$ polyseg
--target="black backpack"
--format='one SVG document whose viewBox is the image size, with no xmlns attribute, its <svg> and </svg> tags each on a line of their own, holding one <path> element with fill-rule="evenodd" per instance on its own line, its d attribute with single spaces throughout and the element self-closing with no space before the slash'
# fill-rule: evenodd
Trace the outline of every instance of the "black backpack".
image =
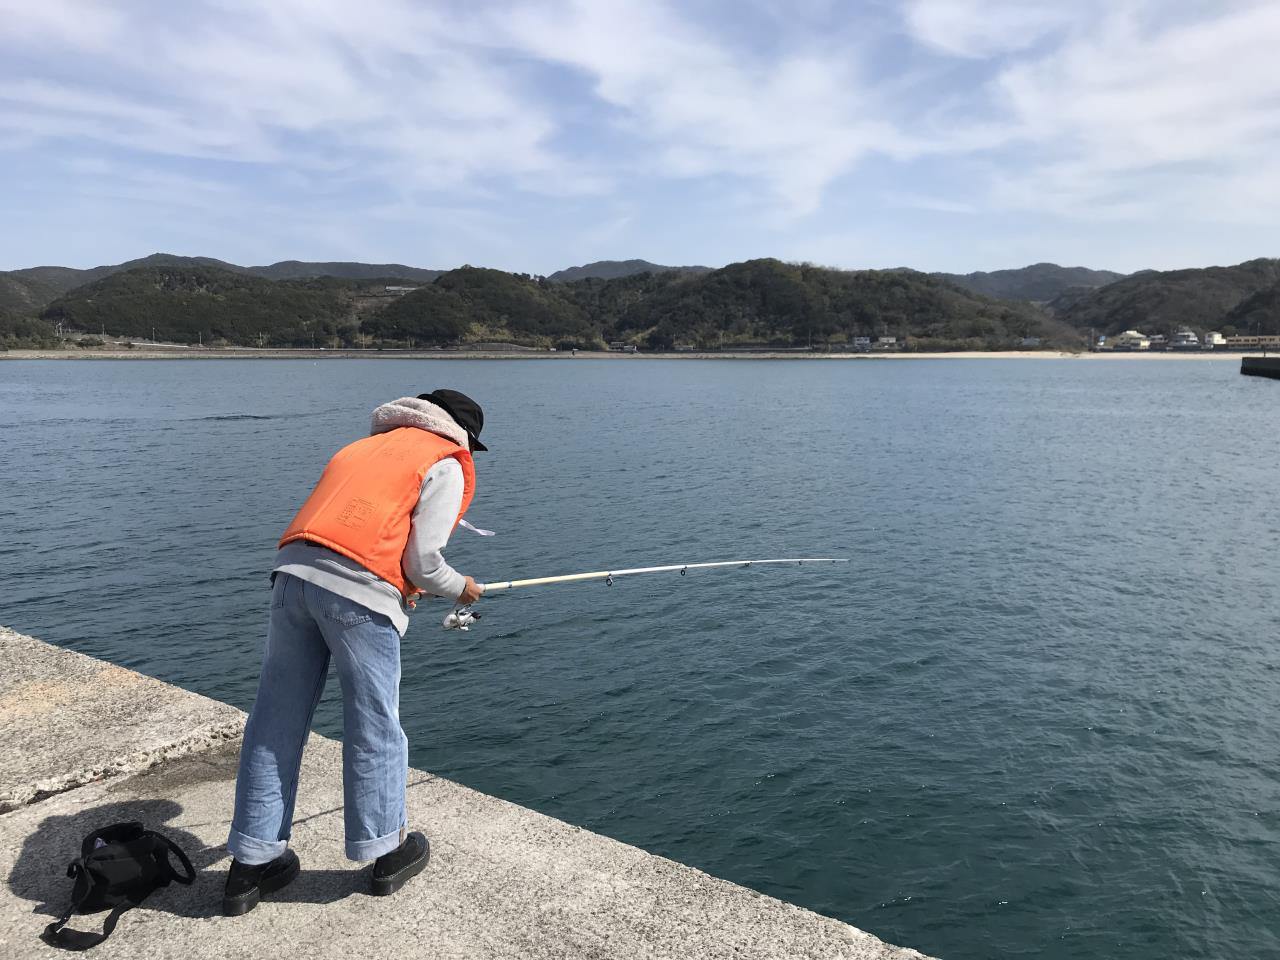
<svg viewBox="0 0 1280 960">
<path fill-rule="evenodd" d="M 99 944 L 111 935 L 121 914 L 142 902 L 148 895 L 175 880 L 187 886 L 195 880 L 195 872 L 189 859 L 173 841 L 133 821 L 106 827 L 89 834 L 82 843 L 81 856 L 67 867 L 67 876 L 74 879 L 72 902 L 62 917 L 45 928 L 42 938 L 46 943 L 69 950 L 86 950 Z M 64 928 L 73 915 L 94 913 L 111 909 L 100 933 L 86 933 Z M 168 860 L 172 851 L 184 869 L 185 875 L 179 875 Z"/>
</svg>

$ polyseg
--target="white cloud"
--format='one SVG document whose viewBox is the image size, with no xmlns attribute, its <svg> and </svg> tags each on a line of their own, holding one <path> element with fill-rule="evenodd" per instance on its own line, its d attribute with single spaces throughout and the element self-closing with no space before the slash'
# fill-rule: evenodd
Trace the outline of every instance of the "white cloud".
<svg viewBox="0 0 1280 960">
<path fill-rule="evenodd" d="M 597 97 L 614 109 L 613 121 L 645 148 L 640 159 L 659 174 L 678 178 L 729 174 L 754 179 L 796 214 L 814 211 L 828 185 L 873 152 L 907 154 L 916 149 L 889 119 L 888 104 L 876 103 L 873 89 L 848 45 L 832 51 L 822 36 L 773 58 L 730 47 L 664 5 L 573 0 L 550 7 L 544 3 L 523 5 L 492 19 L 504 42 L 546 61 L 566 66 L 587 76 Z"/>
<path fill-rule="evenodd" d="M 435 252 L 450 248 L 436 235 L 451 216 L 461 241 L 515 258 L 514 208 L 530 197 L 544 200 L 539 212 L 574 208 L 583 221 L 565 229 L 575 244 L 623 239 L 641 244 L 672 229 L 671 217 L 725 217 L 759 232 L 723 243 L 760 249 L 809 223 L 813 237 L 842 235 L 843 225 L 822 219 L 903 205 L 940 214 L 1025 211 L 1059 221 L 1264 221 L 1279 215 L 1280 73 L 1272 66 L 1280 43 L 1280 5 L 1240 0 L 904 0 L 859 6 L 812 0 L 801 8 L 760 0 L 721 6 L 611 0 L 499 0 L 483 3 L 407 0 L 197 0 L 176 4 L 0 0 L 0 153 L 111 159 L 67 172 L 79 193 L 133 203 L 151 184 L 174 205 L 189 186 L 193 203 L 289 219 L 290 206 L 315 205 L 297 216 L 322 236 L 377 239 L 375 228 L 406 230 L 420 210 L 426 227 L 408 237 Z"/>
<path fill-rule="evenodd" d="M 397 0 L 355 5 L 288 0 L 266 5 L 229 2 L 130 10 L 116 21 L 78 20 L 60 3 L 61 17 L 38 13 L 36 5 L 15 5 L 9 12 L 16 29 L 0 38 L 0 49 L 53 62 L 72 49 L 97 48 L 81 61 L 76 79 L 11 82 L 0 88 L 0 130 L 33 131 L 47 138 L 104 143 L 148 153 L 290 165 L 306 169 L 359 171 L 360 176 L 389 178 L 407 189 L 456 186 L 480 177 L 549 174 L 572 162 L 554 156 L 545 143 L 555 128 L 549 110 L 523 89 L 513 72 L 458 48 L 436 10 Z"/>
<path fill-rule="evenodd" d="M 1097 0 L 958 0 L 906 0 L 903 17 L 911 34 L 920 42 L 955 56 L 980 58 L 1022 50 L 1035 45 L 1045 37 L 1091 19 L 1097 6 Z"/>
<path fill-rule="evenodd" d="M 1280 146 L 1280 75 L 1274 67 L 1280 45 L 1280 8 L 1272 4 L 1240 4 L 1210 16 L 1168 23 L 1169 10 L 1132 2 L 1118 7 L 1089 30 L 1040 57 L 1012 63 L 1002 70 L 995 84 L 996 102 L 1007 109 L 1015 137 L 1030 146 L 1030 161 L 1006 173 L 996 197 L 1024 206 L 1079 216 L 1247 219 L 1280 213 L 1280 193 L 1260 194 L 1241 204 L 1237 186 L 1272 168 Z"/>
<path fill-rule="evenodd" d="M 96 48 L 83 67 L 102 78 L 16 84 L 0 100 L 0 130 L 107 143 L 148 152 L 327 168 L 347 167 L 407 190 L 472 188 L 491 178 L 552 195 L 606 190 L 621 170 L 631 177 L 685 178 L 726 175 L 750 180 L 794 214 L 814 211 L 828 186 L 873 152 L 906 153 L 914 148 L 891 121 L 849 50 L 815 41 L 771 55 L 748 51 L 695 26 L 674 7 L 603 2 L 490 6 L 471 11 L 397 0 L 376 0 L 356 6 L 325 0 L 284 0 L 267 6 L 235 0 L 121 12 L 114 18 L 77 17 L 65 0 L 43 15 L 11 10 L 21 28 L 8 38 L 30 54 Z M 568 70 L 589 85 L 584 105 L 625 147 L 606 155 L 558 144 L 574 108 L 539 91 L 533 79 L 547 69 Z"/>
</svg>

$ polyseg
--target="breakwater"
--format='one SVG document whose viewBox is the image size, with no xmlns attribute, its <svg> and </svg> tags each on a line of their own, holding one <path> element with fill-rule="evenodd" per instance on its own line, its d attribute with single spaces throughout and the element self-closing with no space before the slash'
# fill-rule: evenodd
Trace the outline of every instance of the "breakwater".
<svg viewBox="0 0 1280 960">
<path fill-rule="evenodd" d="M 84 835 L 97 826 L 136 818 L 176 840 L 191 856 L 199 875 L 193 887 L 169 887 L 129 914 L 97 955 L 259 957 L 281 952 L 310 957 L 377 955 L 388 950 L 411 958 L 551 957 L 844 958 L 851 960 L 925 960 L 914 950 L 891 946 L 864 931 L 421 771 L 409 771 L 409 821 L 431 835 L 433 855 L 426 872 L 394 898 L 366 896 L 366 878 L 342 857 L 341 744 L 313 734 L 304 763 L 292 841 L 304 870 L 290 887 L 243 919 L 217 916 L 227 857 L 225 843 L 243 712 L 227 705 L 0 627 L 0 655 L 9 668 L 0 678 L 0 719 L 9 742 L 0 764 L 0 861 L 7 883 L 0 895 L 0 955 L 16 960 L 50 955 L 37 935 L 70 894 L 64 870 Z"/>
<path fill-rule="evenodd" d="M 1241 365 L 1241 373 L 1245 375 L 1258 376 L 1276 379 L 1280 379 L 1280 357 L 1264 357 L 1250 356 L 1242 358 Z"/>
</svg>

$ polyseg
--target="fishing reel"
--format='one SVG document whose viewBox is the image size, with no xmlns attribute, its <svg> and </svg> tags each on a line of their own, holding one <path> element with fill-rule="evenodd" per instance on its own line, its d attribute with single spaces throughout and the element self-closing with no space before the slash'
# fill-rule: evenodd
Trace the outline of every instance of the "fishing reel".
<svg viewBox="0 0 1280 960">
<path fill-rule="evenodd" d="M 481 614 L 473 610 L 471 604 L 456 607 L 447 614 L 442 621 L 442 627 L 446 630 L 455 629 L 468 632 L 472 623 L 481 619 Z"/>
</svg>

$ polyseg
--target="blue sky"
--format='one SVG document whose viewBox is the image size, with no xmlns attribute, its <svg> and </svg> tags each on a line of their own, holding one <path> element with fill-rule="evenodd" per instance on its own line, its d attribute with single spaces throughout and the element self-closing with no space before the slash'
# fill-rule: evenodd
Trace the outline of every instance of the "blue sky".
<svg viewBox="0 0 1280 960">
<path fill-rule="evenodd" d="M 258 264 L 284 259 L 393 261 L 442 269 L 466 263 L 539 273 L 598 259 L 641 257 L 662 263 L 712 265 L 764 255 L 851 268 L 900 266 L 964 272 L 1049 260 L 1125 271 L 1225 263 L 1280 254 L 1280 3 L 1224 0 L 865 0 L 861 2 L 441 2 L 318 0 L 140 2 L 0 0 L 0 269 L 55 263 L 84 267 L 164 251 Z"/>
</svg>

